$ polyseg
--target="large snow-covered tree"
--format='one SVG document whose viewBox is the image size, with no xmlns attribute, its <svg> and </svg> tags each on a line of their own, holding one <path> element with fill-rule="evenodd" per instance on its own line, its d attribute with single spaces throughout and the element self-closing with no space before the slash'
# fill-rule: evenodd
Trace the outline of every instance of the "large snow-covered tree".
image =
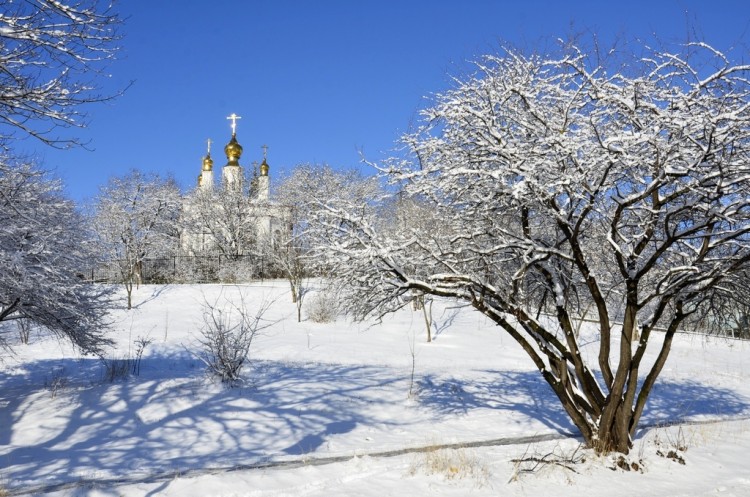
<svg viewBox="0 0 750 497">
<path fill-rule="evenodd" d="M 0 8 L 0 150 L 0 220 L 0 321 L 22 319 L 68 337 L 85 351 L 96 352 L 106 343 L 104 318 L 110 301 L 108 288 L 83 283 L 77 275 L 99 259 L 86 235 L 88 231 L 72 203 L 63 196 L 59 183 L 28 160 L 18 160 L 19 154 L 14 151 L 14 138 L 34 137 L 47 145 L 63 147 L 80 143 L 77 137 L 63 134 L 64 128 L 85 126 L 86 122 L 83 110 L 87 104 L 109 99 L 119 92 L 99 92 L 103 71 L 116 54 L 119 38 L 116 31 L 120 21 L 110 5 L 93 0 L 26 0 L 4 2 Z"/>
<path fill-rule="evenodd" d="M 374 203 L 347 203 L 335 198 L 320 203 L 319 217 L 311 229 L 329 236 L 329 243 L 319 243 L 317 253 L 329 261 L 339 282 L 357 296 L 349 302 L 350 310 L 359 316 L 387 312 L 403 304 L 402 298 L 413 290 L 463 301 L 491 319 L 524 349 L 588 444 L 599 452 L 628 451 L 652 389 L 668 357 L 673 337 L 686 319 L 703 313 L 723 280 L 747 267 L 750 251 L 750 66 L 736 65 L 710 47 L 699 42 L 670 52 L 639 47 L 640 56 L 616 65 L 569 45 L 550 55 L 527 55 L 511 50 L 479 60 L 475 74 L 457 80 L 454 88 L 436 96 L 433 106 L 424 111 L 422 125 L 402 138 L 407 153 L 379 166 L 404 195 L 430 205 L 440 230 L 411 223 L 394 230 L 383 221 Z M 578 332 L 577 321 L 586 313 L 595 323 L 597 339 L 584 342 Z"/>
<path fill-rule="evenodd" d="M 173 255 L 179 247 L 179 221 L 181 209 L 181 198 L 179 189 L 174 180 L 170 178 L 165 179 L 156 174 L 147 174 L 137 170 L 133 170 L 122 177 L 113 177 L 102 188 L 96 200 L 93 218 L 93 228 L 98 235 L 100 243 L 110 262 L 116 264 L 127 293 L 127 306 L 129 310 L 132 305 L 132 288 L 141 282 L 143 261 L 148 257 L 161 257 Z"/>
<path fill-rule="evenodd" d="M 110 99 L 120 91 L 101 92 L 102 73 L 117 53 L 119 38 L 117 29 L 121 21 L 109 2 L 94 0 L 24 0 L 4 2 L 0 10 L 0 146 L 9 147 L 11 137 L 32 136 L 47 144 L 62 147 L 78 144 L 79 140 L 74 136 L 61 133 L 63 128 L 80 127 L 86 125 L 85 105 Z"/>
<path fill-rule="evenodd" d="M 74 204 L 62 195 L 60 183 L 34 165 L 0 157 L 0 272 L 0 322 L 24 319 L 61 336 L 68 337 L 85 352 L 99 352 L 108 341 L 104 334 L 106 328 L 105 315 L 112 301 L 110 287 L 85 283 L 79 275 L 99 258 L 95 245 L 89 237 L 84 218 L 75 208 Z"/>
</svg>

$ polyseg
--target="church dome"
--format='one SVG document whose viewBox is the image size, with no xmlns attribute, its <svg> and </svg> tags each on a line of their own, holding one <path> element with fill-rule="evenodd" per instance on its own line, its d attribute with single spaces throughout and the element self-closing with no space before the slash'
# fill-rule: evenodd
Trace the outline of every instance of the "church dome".
<svg viewBox="0 0 750 497">
<path fill-rule="evenodd" d="M 202 170 L 205 171 L 211 171 L 213 166 L 213 161 L 210 155 L 210 153 L 209 153 L 203 158 L 202 165 Z"/>
<path fill-rule="evenodd" d="M 226 155 L 229 162 L 233 164 L 238 162 L 243 150 L 242 146 L 237 142 L 236 136 L 234 133 L 229 143 L 225 146 L 224 150 Z"/>
<path fill-rule="evenodd" d="M 260 166 L 260 172 L 261 176 L 268 176 L 269 166 L 267 163 L 266 158 L 264 158 L 263 161 Z"/>
</svg>

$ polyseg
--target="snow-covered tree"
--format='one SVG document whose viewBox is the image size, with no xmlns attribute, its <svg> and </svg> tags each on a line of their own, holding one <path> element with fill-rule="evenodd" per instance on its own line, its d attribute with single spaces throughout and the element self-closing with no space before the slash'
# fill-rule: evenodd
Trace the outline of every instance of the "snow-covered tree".
<svg viewBox="0 0 750 497">
<path fill-rule="evenodd" d="M 309 274 L 309 270 L 304 258 L 308 250 L 308 246 L 301 234 L 306 222 L 306 186 L 314 170 L 311 166 L 304 165 L 296 167 L 289 176 L 281 180 L 275 191 L 274 198 L 280 218 L 274 233 L 261 242 L 261 252 L 273 269 L 283 275 L 289 282 L 292 302 L 296 304 L 298 321 L 301 321 L 301 311 L 306 291 L 304 283 Z"/>
<path fill-rule="evenodd" d="M 121 19 L 113 12 L 111 3 L 94 0 L 61 1 L 57 0 L 5 1 L 0 9 L 0 145 L 8 147 L 13 136 L 32 136 L 47 144 L 63 147 L 80 143 L 76 137 L 56 134 L 61 128 L 80 127 L 87 123 L 81 108 L 89 103 L 107 100 L 113 97 L 112 93 L 100 93 L 97 77 L 115 56 L 119 39 L 117 31 Z"/>
<path fill-rule="evenodd" d="M 85 283 L 79 275 L 98 258 L 98 252 L 88 235 L 83 217 L 76 210 L 74 204 L 63 196 L 59 182 L 50 178 L 48 174 L 33 165 L 1 157 L 0 162 L 0 266 L 0 321 L 27 320 L 47 330 L 70 339 L 85 352 L 98 352 L 108 341 L 105 336 L 106 324 L 104 317 L 111 303 L 111 288 L 104 286 Z"/>
<path fill-rule="evenodd" d="M 357 296 L 349 301 L 349 310 L 359 316 L 384 313 L 397 308 L 412 291 L 458 299 L 486 315 L 524 349 L 588 444 L 599 452 L 628 452 L 650 393 L 668 357 L 673 336 L 687 318 L 703 313 L 722 281 L 746 267 L 750 252 L 750 66 L 736 65 L 705 44 L 691 44 L 671 52 L 639 47 L 640 56 L 616 65 L 568 45 L 549 55 L 527 55 L 511 50 L 479 60 L 476 73 L 456 81 L 454 88 L 437 96 L 433 106 L 423 112 L 422 126 L 402 138 L 408 153 L 380 167 L 405 195 L 429 205 L 442 226 L 412 226 L 396 231 L 384 225 L 375 202 L 320 201 L 319 219 L 311 229 L 330 238 L 317 246 L 317 256 L 326 257 L 338 282 Z M 586 312 L 595 322 L 596 339 L 578 337 L 577 320 Z"/>
<path fill-rule="evenodd" d="M 257 229 L 258 216 L 261 211 L 255 203 L 249 201 L 248 196 L 239 189 L 197 189 L 186 201 L 184 227 L 188 233 L 205 235 L 205 242 L 201 241 L 200 246 L 197 252 L 202 252 L 222 255 L 232 259 L 257 252 Z"/>
<path fill-rule="evenodd" d="M 165 179 L 155 174 L 146 174 L 137 170 L 133 170 L 125 176 L 111 178 L 107 184 L 102 187 L 96 200 L 93 218 L 93 225 L 105 254 L 110 262 L 116 264 L 127 293 L 127 306 L 129 310 L 132 305 L 132 288 L 141 282 L 143 260 L 149 257 L 161 257 L 173 255 L 178 248 L 179 238 L 179 220 L 181 208 L 181 198 L 179 189 L 173 179 Z"/>
<path fill-rule="evenodd" d="M 315 248 L 329 245 L 338 235 L 335 227 L 331 229 L 319 222 L 321 216 L 326 216 L 327 209 L 331 206 L 346 208 L 355 205 L 368 206 L 373 199 L 379 199 L 383 194 L 380 182 L 375 178 L 364 177 L 357 170 L 335 170 L 327 165 L 302 164 L 297 166 L 290 176 L 283 180 L 275 192 L 277 198 L 283 205 L 288 216 L 287 223 L 290 229 L 278 237 L 271 259 L 277 268 L 281 269 L 290 283 L 292 290 L 292 298 L 297 303 L 298 319 L 301 319 L 302 300 L 305 292 L 303 285 L 304 278 L 313 275 L 327 277 L 331 268 L 327 257 L 321 257 L 315 253 Z"/>
<path fill-rule="evenodd" d="M 285 178 L 281 180 L 274 193 L 277 214 L 281 217 L 278 223 L 279 228 L 264 245 L 263 250 L 264 257 L 270 262 L 273 268 L 283 274 L 290 284 L 292 300 L 297 305 L 297 316 L 300 321 L 304 297 L 306 290 L 304 282 L 309 276 L 326 271 L 319 265 L 320 260 L 313 260 L 310 256 L 311 243 L 307 236 L 310 219 L 316 215 L 319 204 L 336 198 L 367 199 L 375 197 L 378 191 L 377 181 L 363 177 L 355 171 L 337 171 L 326 165 L 300 164 Z"/>
<path fill-rule="evenodd" d="M 86 104 L 110 99 L 114 94 L 100 94 L 97 88 L 102 71 L 115 55 L 119 38 L 115 30 L 121 21 L 109 6 L 93 0 L 60 1 L 44 0 L 29 0 L 3 3 L 0 14 L 0 148 L 5 149 L 0 159 L 0 261 L 0 321 L 19 319 L 25 323 L 30 322 L 69 338 L 87 352 L 98 352 L 106 342 L 104 317 L 110 300 L 110 290 L 102 286 L 84 284 L 77 275 L 99 259 L 86 235 L 89 231 L 71 202 L 62 195 L 59 183 L 27 160 L 18 160 L 12 151 L 14 138 L 34 137 L 48 145 L 62 147 L 80 143 L 75 137 L 57 135 L 62 128 L 84 126 L 86 122 L 82 109 Z"/>
</svg>

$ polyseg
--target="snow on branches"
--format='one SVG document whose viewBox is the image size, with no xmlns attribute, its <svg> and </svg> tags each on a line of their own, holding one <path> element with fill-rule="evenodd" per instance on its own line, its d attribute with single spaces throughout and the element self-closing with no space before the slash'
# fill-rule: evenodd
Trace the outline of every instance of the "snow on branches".
<svg viewBox="0 0 750 497">
<path fill-rule="evenodd" d="M 514 50 L 482 58 L 475 75 L 457 81 L 455 88 L 437 96 L 432 107 L 424 111 L 422 125 L 401 139 L 408 156 L 395 158 L 379 167 L 398 193 L 387 203 L 372 204 L 363 216 L 359 205 L 325 205 L 322 224 L 338 233 L 334 244 L 319 246 L 319 255 L 326 256 L 341 284 L 360 296 L 349 304 L 355 315 L 380 314 L 403 304 L 403 297 L 413 290 L 463 300 L 495 321 L 527 351 L 586 440 L 600 451 L 627 451 L 650 391 L 668 355 L 672 335 L 687 318 L 704 312 L 710 295 L 723 279 L 742 269 L 750 258 L 750 101 L 749 66 L 735 66 L 712 48 L 702 44 L 685 47 L 690 55 L 643 49 L 648 54 L 622 65 L 598 61 L 572 45 L 555 54 L 527 56 Z M 595 366 L 587 364 L 580 352 L 576 321 L 588 316 L 597 324 L 600 346 Z M 389 207 L 397 212 L 407 201 L 412 206 L 410 215 L 382 217 Z M 656 340 L 656 359 L 644 364 L 646 347 Z"/>
<path fill-rule="evenodd" d="M 117 29 L 121 21 L 108 4 L 90 0 L 70 2 L 54 0 L 30 0 L 26 1 L 5 3 L 0 14 L 0 145 L 8 147 L 8 140 L 20 131 L 19 136 L 32 136 L 49 145 L 63 147 L 79 143 L 76 138 L 56 135 L 54 131 L 59 128 L 84 126 L 86 117 L 79 109 L 84 104 L 108 100 L 114 95 L 100 94 L 95 78 L 115 56 L 119 39 Z"/>
<path fill-rule="evenodd" d="M 0 158 L 0 266 L 4 269 L 0 274 L 0 322 L 17 319 L 26 320 L 68 338 L 85 352 L 100 352 L 102 345 L 107 345 L 105 315 L 113 300 L 111 288 L 87 283 L 82 280 L 80 273 L 99 260 L 98 253 L 88 234 L 84 220 L 71 201 L 62 196 L 60 185 L 35 166 Z"/>
</svg>

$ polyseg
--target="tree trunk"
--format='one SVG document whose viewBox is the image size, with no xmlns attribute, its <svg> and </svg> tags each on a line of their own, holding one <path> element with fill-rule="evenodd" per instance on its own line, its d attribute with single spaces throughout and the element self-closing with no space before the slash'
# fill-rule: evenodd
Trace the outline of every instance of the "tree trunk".
<svg viewBox="0 0 750 497">
<path fill-rule="evenodd" d="M 126 281 L 124 284 L 126 290 L 127 298 L 127 309 L 130 310 L 132 309 L 132 297 L 133 283 L 131 279 L 130 281 Z"/>
<path fill-rule="evenodd" d="M 598 431 L 597 438 L 591 446 L 599 454 L 606 454 L 614 451 L 627 455 L 632 447 L 632 441 L 630 437 L 630 427 L 632 419 L 631 409 L 626 405 L 621 403 L 610 426 L 600 425 Z"/>
<path fill-rule="evenodd" d="M 429 302 L 425 302 L 424 296 L 421 296 L 422 301 L 421 304 L 422 309 L 427 333 L 427 341 L 429 344 L 432 340 L 431 326 L 432 324 L 432 301 L 430 298 Z"/>
<path fill-rule="evenodd" d="M 290 280 L 291 293 L 292 303 L 297 303 L 298 297 L 297 293 L 297 288 L 294 282 L 295 281 Z"/>
</svg>

